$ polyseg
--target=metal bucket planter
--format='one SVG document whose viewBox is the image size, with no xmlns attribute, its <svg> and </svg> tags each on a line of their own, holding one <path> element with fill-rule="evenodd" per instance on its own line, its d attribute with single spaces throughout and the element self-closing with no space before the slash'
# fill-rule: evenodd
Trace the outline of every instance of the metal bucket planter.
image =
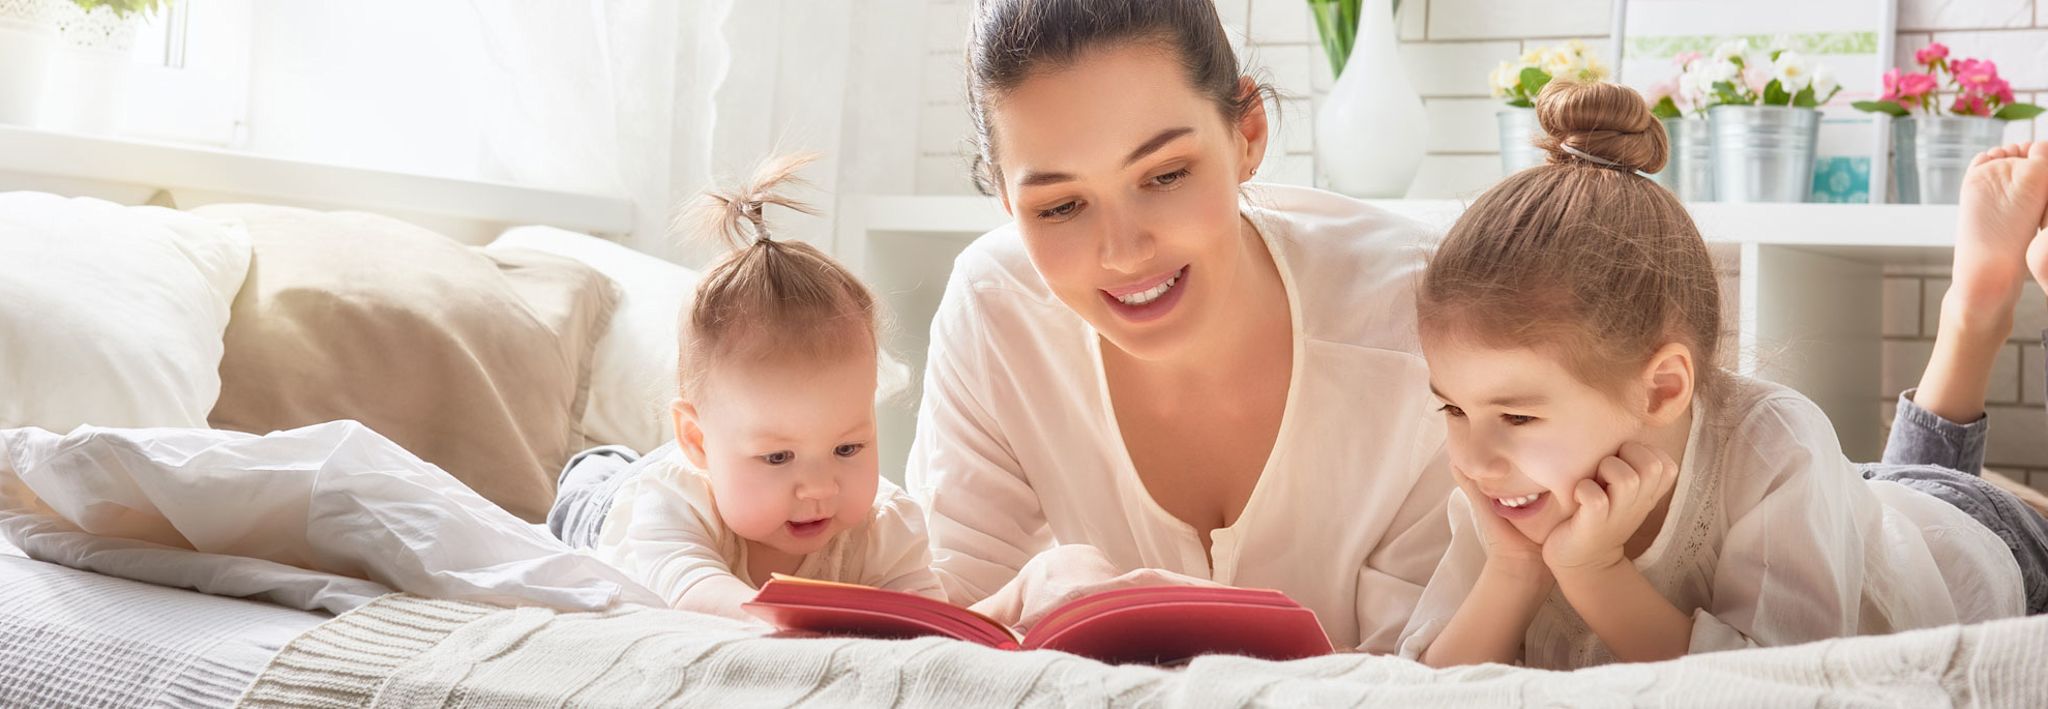
<svg viewBox="0 0 2048 709">
<path fill-rule="evenodd" d="M 1893 120 L 1894 170 L 1898 202 L 1905 204 L 1958 204 L 1964 177 L 1975 155 L 2000 145 L 2005 131 L 2004 121 L 1987 117 L 1965 116 L 1913 116 Z"/>
<path fill-rule="evenodd" d="M 1548 154 L 1535 146 L 1535 141 L 1545 136 L 1533 108 L 1508 107 L 1497 112 L 1500 134 L 1500 155 L 1503 175 L 1511 175 L 1524 169 L 1541 165 L 1547 161 Z"/>
<path fill-rule="evenodd" d="M 1707 202 L 1715 199 L 1712 140 L 1709 123 L 1699 119 L 1668 119 L 1662 119 L 1670 148 L 1670 155 L 1665 167 L 1652 177 L 1685 202 Z"/>
<path fill-rule="evenodd" d="M 1780 106 L 1715 106 L 1708 111 L 1712 140 L 1715 198 L 1723 202 L 1806 202 L 1810 194 L 1820 119 L 1817 109 Z"/>
</svg>

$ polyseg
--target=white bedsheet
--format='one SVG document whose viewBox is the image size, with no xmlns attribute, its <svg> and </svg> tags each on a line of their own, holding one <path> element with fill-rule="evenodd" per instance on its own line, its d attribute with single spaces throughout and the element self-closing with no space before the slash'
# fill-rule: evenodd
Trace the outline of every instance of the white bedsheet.
<svg viewBox="0 0 2048 709">
<path fill-rule="evenodd" d="M 33 558 L 105 574 L 228 596 L 257 598 L 301 609 L 346 612 L 394 589 L 432 597 L 573 610 L 601 610 L 626 602 L 661 606 L 660 599 L 616 569 L 569 547 L 488 502 L 450 476 L 358 423 L 344 421 L 257 436 L 204 429 L 112 429 L 84 426 L 64 436 L 33 428 L 0 431 L 0 533 Z"/>
<path fill-rule="evenodd" d="M 0 706 L 216 707 L 232 705 L 281 647 L 329 618 L 326 614 L 294 610 L 257 602 L 212 596 L 119 579 L 23 558 L 15 553 L 0 553 Z"/>
</svg>

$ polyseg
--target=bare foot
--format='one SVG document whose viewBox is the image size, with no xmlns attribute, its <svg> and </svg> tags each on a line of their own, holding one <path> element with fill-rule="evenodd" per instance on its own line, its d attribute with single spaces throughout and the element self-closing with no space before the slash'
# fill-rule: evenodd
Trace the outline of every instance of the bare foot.
<svg viewBox="0 0 2048 709">
<path fill-rule="evenodd" d="M 2048 274 L 2048 243 L 2033 238 L 2044 225 L 2044 212 L 2048 212 L 2048 141 L 1997 147 L 1976 157 L 1966 177 L 1961 197 L 1951 295 L 1960 298 L 1966 315 L 2009 317 L 2030 268 L 2036 276 Z"/>
</svg>

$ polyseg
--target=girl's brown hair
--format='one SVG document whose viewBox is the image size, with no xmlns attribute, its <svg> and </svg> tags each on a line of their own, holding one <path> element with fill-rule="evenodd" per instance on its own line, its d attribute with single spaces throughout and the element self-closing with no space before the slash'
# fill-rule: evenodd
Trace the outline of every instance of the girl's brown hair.
<svg viewBox="0 0 2048 709">
<path fill-rule="evenodd" d="M 703 276 L 690 308 L 685 311 L 679 374 L 684 399 L 697 399 L 713 363 L 730 358 L 817 361 L 877 350 L 879 320 L 873 293 L 842 265 L 807 243 L 772 239 L 764 213 L 770 204 L 813 215 L 814 209 L 777 191 L 803 182 L 795 173 L 818 157 L 808 153 L 782 156 L 764 162 L 748 182 L 735 190 L 709 190 L 680 214 L 676 225 L 686 233 L 725 242 L 734 249 Z"/>
<path fill-rule="evenodd" d="M 1690 347 L 1695 360 L 1696 390 L 1711 394 L 1720 378 L 1717 356 L 1721 326 L 1719 283 L 1711 255 L 1691 218 L 1672 193 L 1641 174 L 1661 170 L 1668 157 L 1667 134 L 1636 91 L 1615 84 L 1558 82 L 1549 84 L 1535 101 L 1538 119 L 1547 136 L 1536 142 L 1551 154 L 1546 164 L 1515 173 L 1477 199 L 1453 226 L 1429 264 L 1418 299 L 1419 319 L 1425 336 L 1468 336 L 1493 346 L 1524 347 L 1555 354 L 1578 379 L 1614 395 L 1665 343 L 1678 342 Z"/>
<path fill-rule="evenodd" d="M 994 101 L 1040 71 L 1068 67 L 1088 51 L 1120 43 L 1140 43 L 1161 47 L 1183 69 L 1186 82 L 1212 102 L 1225 120 L 1234 124 L 1267 100 L 1279 98 L 1272 86 L 1255 82 L 1248 91 L 1237 58 L 1225 34 L 1213 0 L 980 0 L 968 50 L 968 103 L 976 147 L 973 176 L 983 194 L 996 195 L 1001 182 L 989 113 Z"/>
</svg>

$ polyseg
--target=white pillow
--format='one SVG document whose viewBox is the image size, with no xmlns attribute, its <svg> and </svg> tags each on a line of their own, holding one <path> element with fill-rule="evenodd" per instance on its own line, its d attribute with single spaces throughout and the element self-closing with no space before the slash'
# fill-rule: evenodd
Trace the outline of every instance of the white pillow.
<svg viewBox="0 0 2048 709">
<path fill-rule="evenodd" d="M 584 434 L 596 442 L 625 445 L 645 454 L 674 437 L 667 407 L 678 391 L 677 371 L 682 307 L 694 294 L 701 277 L 699 272 L 594 236 L 543 226 L 511 228 L 486 247 L 486 251 L 502 249 L 529 249 L 579 260 L 613 280 L 623 294 L 606 334 L 598 341 L 584 420 Z M 878 402 L 893 396 L 909 383 L 909 367 L 883 351 L 879 357 Z"/>
<path fill-rule="evenodd" d="M 242 227 L 159 207 L 126 207 L 102 200 L 29 192 L 0 193 L 0 393 L 0 428 L 32 426 L 63 432 L 85 423 L 117 427 L 207 427 L 207 417 L 220 394 L 219 368 L 230 307 L 248 273 L 251 244 Z"/>
</svg>

